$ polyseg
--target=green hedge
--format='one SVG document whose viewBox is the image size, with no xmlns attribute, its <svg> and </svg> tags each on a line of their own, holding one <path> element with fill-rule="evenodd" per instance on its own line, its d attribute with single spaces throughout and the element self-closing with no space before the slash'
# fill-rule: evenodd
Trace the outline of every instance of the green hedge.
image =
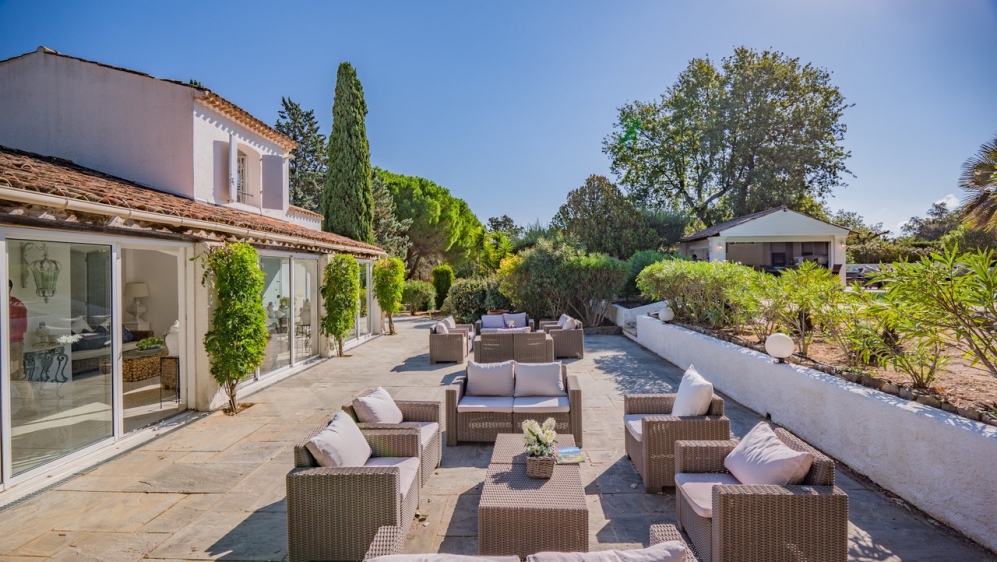
<svg viewBox="0 0 997 562">
<path fill-rule="evenodd" d="M 425 281 L 417 280 L 405 281 L 403 292 L 402 301 L 411 313 L 427 310 L 435 302 L 436 296 L 436 291 L 433 284 Z"/>
</svg>

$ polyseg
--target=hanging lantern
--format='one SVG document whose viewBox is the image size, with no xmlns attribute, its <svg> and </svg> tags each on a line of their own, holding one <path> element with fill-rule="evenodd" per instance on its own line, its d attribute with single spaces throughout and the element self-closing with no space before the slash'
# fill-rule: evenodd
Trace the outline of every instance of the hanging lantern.
<svg viewBox="0 0 997 562">
<path fill-rule="evenodd" d="M 58 261 L 49 259 L 47 246 L 41 244 L 40 248 L 43 253 L 43 258 L 29 263 L 29 269 L 36 285 L 36 295 L 43 298 L 45 303 L 49 303 L 49 298 L 56 294 L 56 288 L 61 267 Z"/>
</svg>

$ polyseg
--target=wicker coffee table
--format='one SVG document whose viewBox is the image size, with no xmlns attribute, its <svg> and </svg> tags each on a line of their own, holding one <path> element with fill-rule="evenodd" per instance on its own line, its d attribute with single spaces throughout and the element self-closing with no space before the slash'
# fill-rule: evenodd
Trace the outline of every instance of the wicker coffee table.
<svg viewBox="0 0 997 562">
<path fill-rule="evenodd" d="M 521 434 L 499 434 L 496 440 L 491 463 L 487 470 L 478 510 L 479 555 L 516 555 L 523 559 L 528 555 L 543 551 L 588 552 L 588 511 L 578 465 L 556 465 L 551 479 L 533 479 L 526 475 L 526 464 Z M 574 441 L 571 435 L 559 435 L 559 446 L 574 446 Z"/>
</svg>

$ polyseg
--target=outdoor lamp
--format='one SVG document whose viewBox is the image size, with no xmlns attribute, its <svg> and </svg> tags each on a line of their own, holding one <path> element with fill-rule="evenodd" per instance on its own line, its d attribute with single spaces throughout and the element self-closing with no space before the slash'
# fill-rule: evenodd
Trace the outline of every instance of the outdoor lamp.
<svg viewBox="0 0 997 562">
<path fill-rule="evenodd" d="M 771 356 L 777 359 L 777 363 L 785 363 L 785 359 L 791 356 L 795 349 L 795 345 L 792 339 L 788 335 L 781 333 L 773 333 L 765 340 L 765 350 Z"/>
<path fill-rule="evenodd" d="M 146 312 L 147 308 L 139 299 L 150 296 L 148 284 L 144 282 L 132 282 L 126 284 L 124 290 L 124 298 L 133 300 L 132 305 L 126 309 L 133 314 L 133 322 L 140 322 L 145 320 L 141 316 Z"/>
<path fill-rule="evenodd" d="M 36 286 L 36 295 L 43 298 L 45 303 L 49 302 L 50 297 L 55 296 L 59 276 L 61 269 L 61 264 L 55 260 L 49 259 L 48 248 L 45 244 L 26 243 L 22 247 L 22 265 L 23 271 L 30 271 Z M 26 253 L 31 248 L 41 250 L 43 255 L 40 259 L 27 264 Z M 22 275 L 22 287 L 26 285 Z"/>
<path fill-rule="evenodd" d="M 671 322 L 674 318 L 674 312 L 670 307 L 666 306 L 658 311 L 658 317 L 662 322 Z"/>
</svg>

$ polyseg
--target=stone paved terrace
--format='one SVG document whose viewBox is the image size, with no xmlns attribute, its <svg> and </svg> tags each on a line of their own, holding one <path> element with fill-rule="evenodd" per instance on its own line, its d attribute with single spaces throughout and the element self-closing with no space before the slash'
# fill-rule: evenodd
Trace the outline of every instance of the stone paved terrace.
<svg viewBox="0 0 997 562">
<path fill-rule="evenodd" d="M 0 513 L 0 561 L 75 560 L 129 561 L 143 559 L 286 560 L 284 477 L 292 465 L 292 445 L 363 387 L 382 385 L 398 398 L 443 400 L 444 388 L 463 367 L 428 364 L 425 320 L 403 318 L 396 322 L 401 335 L 376 339 L 352 351 L 352 357 L 327 361 L 245 399 L 256 404 L 235 418 L 215 413 L 181 428 L 74 479 Z M 650 524 L 675 521 L 673 495 L 646 495 L 623 450 L 622 393 L 668 391 L 676 387 L 682 371 L 622 336 L 588 336 L 586 358 L 569 362 L 569 371 L 579 376 L 585 403 L 585 450 L 591 460 L 581 468 L 590 511 L 591 549 L 638 547 L 647 543 Z M 997 561 L 992 554 L 890 500 L 881 492 L 839 469 L 836 480 L 850 498 L 850 559 L 865 561 Z M 424 524 L 416 523 L 406 545 L 408 552 L 477 553 L 476 507 L 491 447 L 464 445 L 444 451 L 443 463 L 423 489 L 421 511 L 429 517 Z M 726 403 L 734 434 L 741 436 L 761 418 L 728 398 Z"/>
</svg>

